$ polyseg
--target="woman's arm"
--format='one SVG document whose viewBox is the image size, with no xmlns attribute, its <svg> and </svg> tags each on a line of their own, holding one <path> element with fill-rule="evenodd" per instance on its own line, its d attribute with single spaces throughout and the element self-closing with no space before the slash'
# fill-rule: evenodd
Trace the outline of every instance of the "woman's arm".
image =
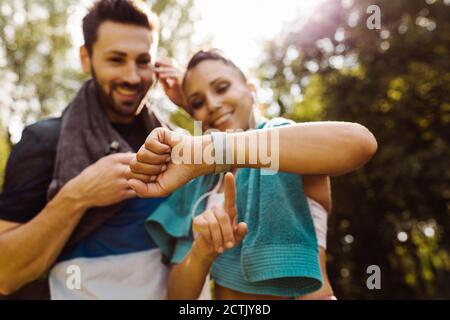
<svg viewBox="0 0 450 320">
<path fill-rule="evenodd" d="M 372 133 L 362 125 L 346 122 L 311 122 L 266 129 L 234 133 L 227 133 L 227 143 L 232 154 L 229 165 L 233 168 L 261 168 L 307 175 L 341 175 L 355 170 L 363 165 L 373 156 L 377 149 L 377 142 Z M 129 181 L 129 185 L 142 197 L 166 196 L 192 179 L 199 176 L 213 173 L 216 167 L 214 163 L 214 149 L 211 135 L 195 136 L 184 135 L 162 128 L 157 128 L 149 136 L 146 141 L 130 164 L 130 170 L 135 173 L 153 176 L 152 182 L 148 183 L 134 179 Z M 164 153 L 154 146 L 158 144 L 168 146 L 171 150 L 171 158 L 166 170 L 154 176 L 154 163 Z"/>
<path fill-rule="evenodd" d="M 228 134 L 228 136 L 232 143 L 232 149 L 234 153 L 233 167 L 243 167 L 270 168 L 274 163 L 267 164 L 267 161 L 276 162 L 274 170 L 309 175 L 341 175 L 352 171 L 364 165 L 374 154 L 377 148 L 377 141 L 371 132 L 363 126 L 355 123 L 331 122 L 314 122 L 288 125 L 275 128 Z M 250 156 L 257 157 L 257 162 L 252 164 Z M 238 155 L 245 153 L 245 158 L 238 159 Z M 247 145 L 241 142 L 248 141 Z"/>
<path fill-rule="evenodd" d="M 332 210 L 332 203 L 331 192 L 330 177 L 325 175 L 302 175 L 301 177 L 303 185 L 303 189 L 306 196 L 317 202 L 324 207 L 328 214 L 330 214 Z"/>
<path fill-rule="evenodd" d="M 172 265 L 169 275 L 168 284 L 168 300 L 191 300 L 198 299 L 205 283 L 206 278 L 209 272 L 210 268 L 216 257 L 216 255 L 207 256 L 195 244 L 181 263 Z"/>
<path fill-rule="evenodd" d="M 237 223 L 236 193 L 234 176 L 230 173 L 226 173 L 224 181 L 225 189 L 225 198 L 224 207 L 213 207 L 213 210 L 208 210 L 194 218 L 193 223 L 194 241 L 190 251 L 181 263 L 174 265 L 171 269 L 168 282 L 168 299 L 197 299 L 202 291 L 207 275 L 212 264 L 215 260 L 224 250 L 232 248 L 242 241 L 247 232 L 247 226 L 245 222 Z"/>
</svg>

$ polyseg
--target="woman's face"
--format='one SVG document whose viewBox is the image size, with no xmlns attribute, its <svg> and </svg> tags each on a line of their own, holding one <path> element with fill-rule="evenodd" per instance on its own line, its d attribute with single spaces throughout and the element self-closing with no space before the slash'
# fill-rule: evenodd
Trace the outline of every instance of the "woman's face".
<svg viewBox="0 0 450 320">
<path fill-rule="evenodd" d="M 242 76 L 237 69 L 219 60 L 204 60 L 196 66 L 188 71 L 184 85 L 184 91 L 193 116 L 198 121 L 202 121 L 203 130 L 213 128 L 223 131 L 230 129 L 240 129 L 245 130 L 249 129 L 251 120 L 253 116 L 253 100 L 252 91 L 254 91 L 253 87 L 245 82 Z"/>
</svg>

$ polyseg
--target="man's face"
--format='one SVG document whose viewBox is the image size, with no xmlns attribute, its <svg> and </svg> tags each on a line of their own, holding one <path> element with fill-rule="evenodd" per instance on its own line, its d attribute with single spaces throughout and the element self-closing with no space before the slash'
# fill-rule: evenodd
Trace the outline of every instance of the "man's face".
<svg viewBox="0 0 450 320">
<path fill-rule="evenodd" d="M 94 44 L 90 61 L 91 72 L 97 87 L 101 104 L 105 109 L 111 121 L 124 123 L 131 122 L 141 101 L 152 84 L 155 77 L 152 65 L 155 58 L 150 56 L 153 43 L 153 35 L 150 30 L 142 26 L 105 21 L 100 25 L 97 35 L 97 40 Z"/>
</svg>

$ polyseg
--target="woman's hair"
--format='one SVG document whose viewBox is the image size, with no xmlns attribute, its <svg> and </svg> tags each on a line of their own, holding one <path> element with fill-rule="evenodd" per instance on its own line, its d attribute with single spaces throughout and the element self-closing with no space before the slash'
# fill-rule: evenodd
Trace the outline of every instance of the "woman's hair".
<svg viewBox="0 0 450 320">
<path fill-rule="evenodd" d="M 98 29 L 103 22 L 109 21 L 134 25 L 142 26 L 153 32 L 157 33 L 159 29 L 159 21 L 156 15 L 152 12 L 145 2 L 141 0 L 97 0 L 89 10 L 87 14 L 83 19 L 83 28 L 84 44 L 89 54 L 92 55 L 92 49 L 94 44 L 97 39 L 97 35 Z"/>
<path fill-rule="evenodd" d="M 221 61 L 225 64 L 230 66 L 237 70 L 244 81 L 247 82 L 247 79 L 242 70 L 235 65 L 230 59 L 226 58 L 220 50 L 216 49 L 211 49 L 209 50 L 201 50 L 195 53 L 191 58 L 187 66 L 185 74 L 183 78 L 183 88 L 185 83 L 186 77 L 188 72 L 199 64 L 203 61 L 210 60 Z"/>
</svg>

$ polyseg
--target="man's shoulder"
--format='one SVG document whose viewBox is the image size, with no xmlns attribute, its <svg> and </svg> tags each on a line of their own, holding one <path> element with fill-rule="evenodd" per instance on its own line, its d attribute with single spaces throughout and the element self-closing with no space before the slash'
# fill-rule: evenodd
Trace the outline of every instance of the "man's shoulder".
<svg viewBox="0 0 450 320">
<path fill-rule="evenodd" d="M 46 196 L 47 190 L 52 178 L 61 122 L 60 118 L 52 118 L 39 121 L 26 127 L 23 132 L 21 140 L 15 145 L 11 152 L 5 169 L 3 190 L 0 194 L 0 219 L 23 223 L 29 221 L 43 209 L 46 203 Z"/>
<path fill-rule="evenodd" d="M 30 125 L 26 126 L 26 130 L 30 130 L 29 131 L 38 135 L 44 135 L 42 136 L 49 135 L 53 136 L 55 135 L 59 135 L 60 130 L 61 126 L 61 117 L 51 117 L 53 118 L 48 118 L 41 120 L 38 121 Z"/>
<path fill-rule="evenodd" d="M 52 117 L 54 118 L 49 118 L 38 121 L 36 123 L 26 126 L 24 130 L 24 135 L 30 135 L 38 139 L 42 142 L 49 146 L 56 146 L 59 138 L 61 127 L 61 117 Z"/>
</svg>

